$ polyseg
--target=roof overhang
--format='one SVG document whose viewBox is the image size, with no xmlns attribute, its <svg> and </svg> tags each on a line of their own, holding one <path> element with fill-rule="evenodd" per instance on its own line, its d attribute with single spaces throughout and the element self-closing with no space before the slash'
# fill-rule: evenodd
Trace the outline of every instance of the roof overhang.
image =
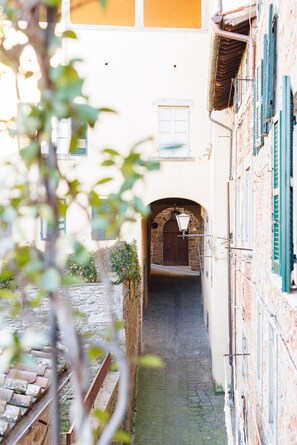
<svg viewBox="0 0 297 445">
<path fill-rule="evenodd" d="M 215 25 L 212 31 L 208 83 L 208 111 L 221 110 L 227 108 L 233 104 L 233 84 L 232 80 L 236 77 L 247 42 L 221 36 L 214 31 Z M 233 13 L 223 13 L 220 25 L 221 30 L 240 35 L 245 36 L 250 35 L 251 23 L 256 14 L 255 6 L 243 7 L 241 11 Z"/>
</svg>

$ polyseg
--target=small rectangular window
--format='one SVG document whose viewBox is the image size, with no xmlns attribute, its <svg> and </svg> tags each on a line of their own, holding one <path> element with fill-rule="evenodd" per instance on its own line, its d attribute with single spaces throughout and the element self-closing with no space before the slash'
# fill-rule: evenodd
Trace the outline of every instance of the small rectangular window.
<svg viewBox="0 0 297 445">
<path fill-rule="evenodd" d="M 85 2 L 80 0 L 70 0 L 70 17 L 71 23 L 76 24 L 102 25 L 125 26 L 135 26 L 135 0 L 108 0 L 105 7 L 101 6 L 98 0 L 88 1 Z"/>
<path fill-rule="evenodd" d="M 177 28 L 201 28 L 202 24 L 202 13 L 201 0 L 144 0 L 144 23 L 145 27 Z"/>
<path fill-rule="evenodd" d="M 52 141 L 56 144 L 57 148 L 57 157 L 80 156 L 87 156 L 87 129 L 88 131 L 87 123 L 80 119 L 64 119 L 58 120 L 55 118 L 52 119 Z M 74 131 L 77 136 L 76 144 L 76 148 L 70 152 L 70 148 L 71 138 Z M 44 142 L 41 147 L 41 151 L 43 156 L 48 156 L 48 146 L 46 142 Z"/>
<path fill-rule="evenodd" d="M 48 224 L 46 220 L 42 218 L 41 221 L 41 240 L 47 240 L 47 236 Z M 59 232 L 62 234 L 66 233 L 66 218 L 60 218 L 58 222 Z"/>
<path fill-rule="evenodd" d="M 92 207 L 91 212 L 91 227 L 92 225 L 91 238 L 93 240 L 112 240 L 116 239 L 115 234 L 111 233 L 110 234 L 109 225 L 111 218 L 111 205 L 107 202 L 103 202 L 100 206 L 96 207 Z"/>
<path fill-rule="evenodd" d="M 60 234 L 64 234 L 66 233 L 66 201 L 65 199 L 61 199 L 60 201 L 59 199 L 59 208 L 61 212 L 65 216 L 61 216 L 58 220 L 58 227 Z M 43 218 L 41 218 L 40 223 L 40 234 L 41 240 L 47 240 L 48 226 L 48 221 Z"/>
<path fill-rule="evenodd" d="M 180 107 L 159 106 L 158 111 L 158 142 L 159 144 L 158 153 L 160 157 L 169 158 L 189 157 L 189 107 L 185 107 L 179 106 Z"/>
</svg>

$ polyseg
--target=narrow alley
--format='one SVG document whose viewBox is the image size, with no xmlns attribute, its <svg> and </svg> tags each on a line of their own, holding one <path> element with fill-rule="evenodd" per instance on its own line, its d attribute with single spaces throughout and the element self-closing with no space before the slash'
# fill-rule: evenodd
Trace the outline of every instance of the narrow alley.
<svg viewBox="0 0 297 445">
<path fill-rule="evenodd" d="M 143 368 L 139 370 L 136 410 L 134 445 L 226 445 L 223 407 L 224 403 L 224 396 L 215 394 L 211 374 L 211 359 L 206 328 L 203 322 L 203 314 L 200 296 L 200 276 L 187 276 L 155 274 L 152 278 L 149 305 L 144 314 L 143 342 L 145 354 L 158 354 L 166 361 L 166 369 L 151 369 Z"/>
</svg>

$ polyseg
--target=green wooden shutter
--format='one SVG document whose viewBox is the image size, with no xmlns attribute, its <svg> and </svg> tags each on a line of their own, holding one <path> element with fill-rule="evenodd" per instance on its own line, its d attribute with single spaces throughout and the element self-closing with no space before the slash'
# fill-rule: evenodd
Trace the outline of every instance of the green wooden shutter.
<svg viewBox="0 0 297 445">
<path fill-rule="evenodd" d="M 265 134 L 264 135 L 268 133 L 267 116 L 268 110 L 268 92 L 269 84 L 268 80 L 269 76 L 268 53 L 268 36 L 266 33 L 264 36 L 263 61 L 263 93 L 262 97 L 263 101 L 263 109 L 262 130 L 262 134 Z"/>
<path fill-rule="evenodd" d="M 269 4 L 268 25 L 268 61 L 267 65 L 268 69 L 268 88 L 267 107 L 265 116 L 267 120 L 271 120 L 273 113 L 275 97 L 275 61 L 276 53 L 275 55 L 276 41 L 276 18 L 273 14 L 273 4 Z"/>
<path fill-rule="evenodd" d="M 77 139 L 76 140 L 76 144 L 74 148 L 75 149 L 71 149 L 71 155 L 76 156 L 83 156 L 87 154 L 87 123 L 82 119 L 72 118 L 71 121 L 71 133 L 76 135 Z"/>
<path fill-rule="evenodd" d="M 280 253 L 281 259 L 282 292 L 289 292 L 291 285 L 291 272 L 293 268 L 293 231 L 292 216 L 293 192 L 291 182 L 292 165 L 293 135 L 292 100 L 291 96 L 292 96 L 290 85 L 290 76 L 283 76 L 283 80 L 282 84 L 283 92 L 282 97 L 283 113 L 281 124 L 281 148 L 280 155 L 281 169 L 280 182 L 281 190 L 280 188 L 281 210 L 280 241 L 281 249 Z"/>
<path fill-rule="evenodd" d="M 282 117 L 280 112 L 279 119 L 274 123 L 273 130 L 273 270 L 276 274 L 280 275 L 280 139 L 281 119 Z"/>
<path fill-rule="evenodd" d="M 253 154 L 257 154 L 263 144 L 263 85 L 263 59 L 260 64 L 256 70 L 256 75 L 254 81 L 254 145 Z"/>
<path fill-rule="evenodd" d="M 262 8 L 262 6 L 263 0 L 258 0 L 257 7 L 257 11 L 258 19 L 259 19 L 261 14 Z"/>
</svg>

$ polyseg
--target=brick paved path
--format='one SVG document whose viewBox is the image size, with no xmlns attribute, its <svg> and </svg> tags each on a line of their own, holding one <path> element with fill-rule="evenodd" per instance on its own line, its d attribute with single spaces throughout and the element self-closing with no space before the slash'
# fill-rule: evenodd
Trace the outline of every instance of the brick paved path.
<svg viewBox="0 0 297 445">
<path fill-rule="evenodd" d="M 143 337 L 145 353 L 151 353 L 161 355 L 165 360 L 167 365 L 165 369 L 140 369 L 138 377 L 138 388 L 136 404 L 136 412 L 134 445 L 226 445 L 227 441 L 224 427 L 223 396 L 214 393 L 211 377 L 211 361 L 207 333 L 202 318 L 202 307 L 199 295 L 199 277 L 153 276 L 149 306 L 144 314 L 144 326 Z"/>
</svg>

